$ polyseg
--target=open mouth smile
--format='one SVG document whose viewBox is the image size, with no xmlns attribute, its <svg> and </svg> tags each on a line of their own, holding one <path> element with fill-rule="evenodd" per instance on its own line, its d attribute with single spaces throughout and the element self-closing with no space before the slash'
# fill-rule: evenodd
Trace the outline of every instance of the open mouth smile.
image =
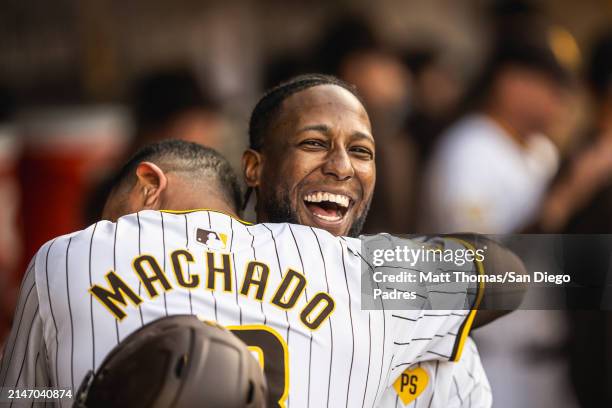
<svg viewBox="0 0 612 408">
<path fill-rule="evenodd" d="M 320 191 L 309 193 L 302 197 L 306 207 L 311 213 L 315 217 L 326 222 L 337 223 L 341 222 L 344 218 L 353 204 L 353 200 L 348 196 L 343 194 L 337 194 Z"/>
</svg>

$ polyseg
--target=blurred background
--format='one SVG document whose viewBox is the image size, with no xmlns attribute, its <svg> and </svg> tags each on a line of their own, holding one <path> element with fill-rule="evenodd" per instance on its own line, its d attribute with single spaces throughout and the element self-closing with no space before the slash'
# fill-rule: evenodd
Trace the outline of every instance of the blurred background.
<svg viewBox="0 0 612 408">
<path fill-rule="evenodd" d="M 484 233 L 612 233 L 612 0 L 535 0 L 531 1 L 451 0 L 308 1 L 281 0 L 70 1 L 2 0 L 0 19 L 0 219 L 0 344 L 8 332 L 19 284 L 29 259 L 45 241 L 97 221 L 110 176 L 118 165 L 144 143 L 174 136 L 209 145 L 224 153 L 239 172 L 240 156 L 246 145 L 249 113 L 263 90 L 298 73 L 326 72 L 355 84 L 367 104 L 377 144 L 378 185 L 365 232 L 431 232 L 472 231 Z M 612 320 L 608 312 L 521 311 L 474 332 L 494 391 L 494 407 L 612 407 Z M 602 286 L 604 277 L 578 266 L 578 278 Z"/>
</svg>

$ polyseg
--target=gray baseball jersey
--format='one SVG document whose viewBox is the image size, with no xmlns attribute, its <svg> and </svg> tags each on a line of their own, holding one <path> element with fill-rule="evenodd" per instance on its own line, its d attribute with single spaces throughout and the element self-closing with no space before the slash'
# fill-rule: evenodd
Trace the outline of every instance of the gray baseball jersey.
<svg viewBox="0 0 612 408">
<path fill-rule="evenodd" d="M 96 369 L 110 350 L 129 334 L 154 319 L 174 314 L 197 314 L 228 327 L 258 355 L 269 384 L 271 402 L 283 406 L 302 407 L 377 406 L 407 370 L 421 362 L 458 360 L 475 313 L 469 310 L 362 310 L 360 291 L 361 266 L 360 240 L 333 236 L 325 231 L 292 224 L 247 224 L 219 212 L 200 210 L 185 213 L 145 211 L 120 218 L 117 223 L 101 221 L 82 231 L 56 238 L 43 246 L 32 261 L 24 279 L 14 325 L 0 367 L 0 387 L 29 387 L 46 385 L 76 389 L 88 371 Z"/>
</svg>

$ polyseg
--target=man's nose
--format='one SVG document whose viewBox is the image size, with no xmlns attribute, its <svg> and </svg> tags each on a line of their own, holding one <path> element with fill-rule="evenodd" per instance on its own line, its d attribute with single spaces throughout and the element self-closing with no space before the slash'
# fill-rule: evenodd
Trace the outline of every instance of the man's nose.
<svg viewBox="0 0 612 408">
<path fill-rule="evenodd" d="M 354 175 L 354 169 L 349 155 L 347 151 L 344 147 L 336 147 L 330 151 L 323 167 L 324 174 L 332 176 L 341 181 L 351 179 Z"/>
</svg>

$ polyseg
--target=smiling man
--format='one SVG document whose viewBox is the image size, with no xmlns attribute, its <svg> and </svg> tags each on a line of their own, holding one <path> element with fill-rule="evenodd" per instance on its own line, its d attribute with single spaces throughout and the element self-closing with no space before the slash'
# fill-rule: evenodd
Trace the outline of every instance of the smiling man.
<svg viewBox="0 0 612 408">
<path fill-rule="evenodd" d="M 368 115 L 354 88 L 339 79 L 323 75 L 312 74 L 298 77 L 271 90 L 259 102 L 252 113 L 249 132 L 250 148 L 243 155 L 243 167 L 246 184 L 257 193 L 256 213 L 259 222 L 289 222 L 322 228 L 336 235 L 357 236 L 365 221 L 375 185 L 375 144 Z"/>
<path fill-rule="evenodd" d="M 354 87 L 334 77 L 317 74 L 296 77 L 271 89 L 258 102 L 251 116 L 249 131 L 250 147 L 243 155 L 243 174 L 250 191 L 254 190 L 257 196 L 256 209 L 258 222 L 289 222 L 324 229 L 335 235 L 358 236 L 365 221 L 372 197 L 376 178 L 375 159 L 375 144 L 368 115 Z M 514 254 L 502 250 L 489 257 L 484 268 L 488 272 L 511 265 L 522 270 L 521 262 Z M 496 310 L 495 298 L 485 294 L 483 304 L 491 310 L 476 313 L 475 327 L 486 323 L 507 312 Z M 383 406 L 395 406 L 398 396 L 390 387 L 385 394 Z M 470 240 L 474 238 L 465 235 L 455 237 Z M 488 244 L 490 250 L 497 245 L 492 242 Z M 517 293 L 521 293 L 522 288 L 517 287 Z M 445 371 L 453 368 L 445 365 Z M 516 304 L 521 302 L 518 294 Z M 492 293 L 490 284 L 487 293 Z"/>
<path fill-rule="evenodd" d="M 467 400 L 475 407 L 489 407 L 490 394 L 477 353 L 467 337 L 472 314 L 469 310 L 431 313 L 424 306 L 410 310 L 362 310 L 360 306 L 361 244 L 356 238 L 336 237 L 320 229 L 288 224 L 247 224 L 233 217 L 237 210 L 235 179 L 230 165 L 217 153 L 197 144 L 176 140 L 157 143 L 143 148 L 122 168 L 103 213 L 108 220 L 48 242 L 34 257 L 24 279 L 14 325 L 4 357 L 0 357 L 0 389 L 30 389 L 41 384 L 74 391 L 89 370 L 96 372 L 109 352 L 129 335 L 154 320 L 171 315 L 195 314 L 230 328 L 239 338 L 256 350 L 268 382 L 268 407 L 363 407 L 396 406 L 399 397 L 406 406 L 448 407 Z M 456 248 L 461 245 L 448 239 L 446 246 Z M 443 362 L 456 359 L 464 353 L 457 365 Z M 56 406 L 68 406 L 71 401 L 59 400 Z M 212 208 L 208 210 L 189 210 L 194 206 Z"/>
</svg>

